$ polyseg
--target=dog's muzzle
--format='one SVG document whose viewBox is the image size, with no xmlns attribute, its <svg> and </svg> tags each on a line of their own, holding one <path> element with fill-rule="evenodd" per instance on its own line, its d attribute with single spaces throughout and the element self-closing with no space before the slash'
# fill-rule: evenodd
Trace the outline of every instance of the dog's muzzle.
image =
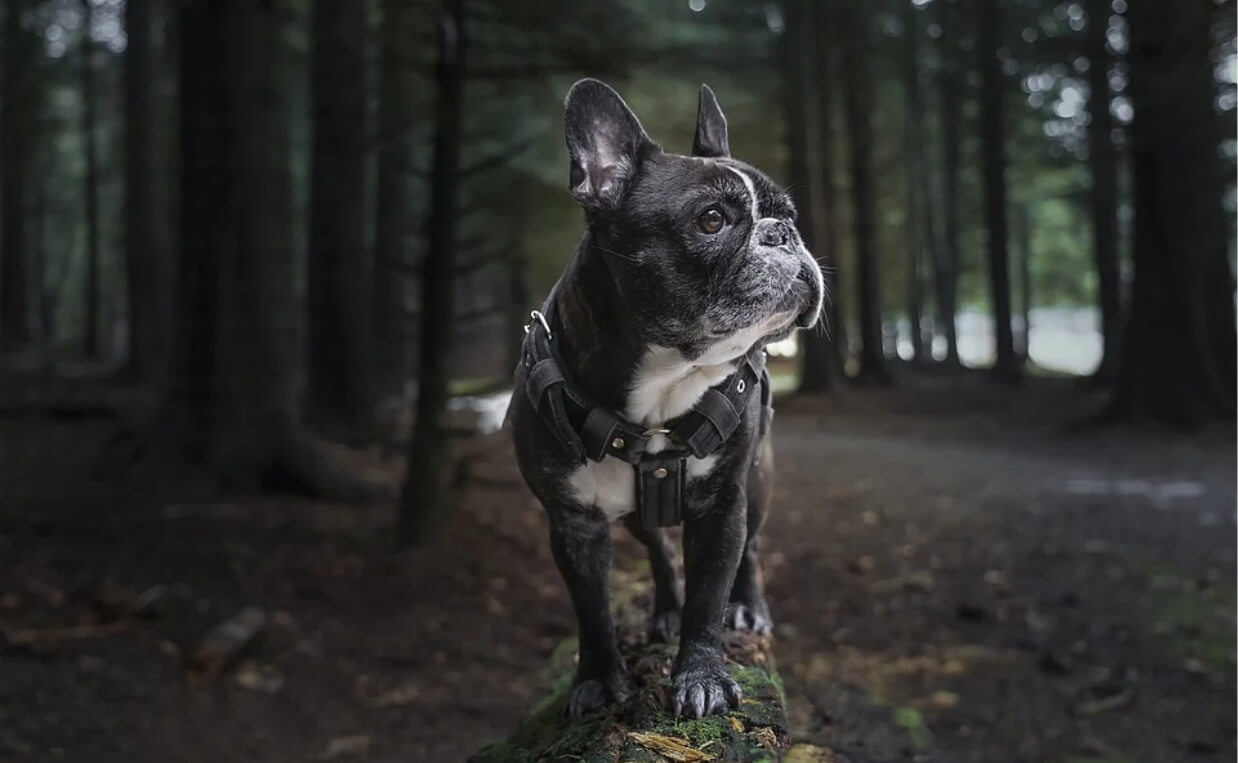
<svg viewBox="0 0 1238 763">
<path fill-rule="evenodd" d="M 816 262 L 811 259 L 811 255 L 806 255 L 805 261 L 801 266 L 797 279 L 806 286 L 808 294 L 807 307 L 796 316 L 795 327 L 804 329 L 812 328 L 819 320 L 824 307 L 825 292 L 823 276 Z"/>
</svg>

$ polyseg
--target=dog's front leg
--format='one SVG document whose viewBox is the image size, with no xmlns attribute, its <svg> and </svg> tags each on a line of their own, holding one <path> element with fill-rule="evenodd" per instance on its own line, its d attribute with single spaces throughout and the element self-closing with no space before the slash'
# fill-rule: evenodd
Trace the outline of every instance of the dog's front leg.
<svg viewBox="0 0 1238 763">
<path fill-rule="evenodd" d="M 609 526 L 604 518 L 585 515 L 576 507 L 550 511 L 550 537 L 553 556 L 568 589 L 578 621 L 579 647 L 579 662 L 566 710 L 569 717 L 577 717 L 610 702 L 623 702 L 628 693 L 625 663 L 617 648 L 609 604 L 608 583 L 612 552 Z"/>
<path fill-rule="evenodd" d="M 726 602 L 735 577 L 745 539 L 744 494 L 742 486 L 730 485 L 721 492 L 713 508 L 702 517 L 684 523 L 685 591 L 680 648 L 672 673 L 672 709 L 676 715 L 695 717 L 726 712 L 728 707 L 738 707 L 741 697 L 740 688 L 726 671 L 721 650 L 721 632 Z"/>
</svg>

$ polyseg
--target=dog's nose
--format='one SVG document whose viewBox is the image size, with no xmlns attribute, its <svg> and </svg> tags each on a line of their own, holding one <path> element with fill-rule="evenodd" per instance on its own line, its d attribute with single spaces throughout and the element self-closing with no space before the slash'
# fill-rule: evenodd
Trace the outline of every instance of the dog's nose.
<svg viewBox="0 0 1238 763">
<path fill-rule="evenodd" d="M 782 246 L 786 244 L 788 240 L 788 233 L 785 225 L 782 221 L 771 218 L 767 218 L 759 221 L 757 230 L 759 244 L 766 246 Z"/>
</svg>

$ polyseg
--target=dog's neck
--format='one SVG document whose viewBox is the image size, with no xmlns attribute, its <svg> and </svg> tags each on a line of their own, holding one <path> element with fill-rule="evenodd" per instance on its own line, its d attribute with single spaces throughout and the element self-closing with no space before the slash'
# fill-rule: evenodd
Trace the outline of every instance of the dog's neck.
<svg viewBox="0 0 1238 763">
<path fill-rule="evenodd" d="M 597 248 L 590 233 L 586 231 L 555 291 L 552 330 L 556 336 L 559 354 L 571 379 L 601 405 L 618 412 L 625 411 L 628 387 L 643 350 L 643 345 L 603 255 Z"/>
<path fill-rule="evenodd" d="M 589 233 L 585 233 L 555 293 L 552 331 L 558 332 L 559 353 L 570 377 L 601 405 L 624 415 L 633 423 L 657 427 L 689 410 L 707 389 L 725 379 L 737 366 L 735 359 L 697 363 L 688 361 L 677 349 L 653 345 L 640 336 L 632 314 L 604 256 Z"/>
</svg>

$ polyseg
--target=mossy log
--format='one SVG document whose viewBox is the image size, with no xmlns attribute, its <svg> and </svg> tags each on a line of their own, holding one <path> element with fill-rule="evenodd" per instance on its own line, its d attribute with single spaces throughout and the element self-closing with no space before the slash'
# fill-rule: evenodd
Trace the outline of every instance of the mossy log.
<svg viewBox="0 0 1238 763">
<path fill-rule="evenodd" d="M 625 605 L 618 611 L 617 624 L 621 650 L 627 662 L 632 693 L 624 704 L 571 721 L 563 714 L 575 668 L 576 639 L 567 639 L 558 646 L 540 676 L 545 697 L 531 709 L 508 739 L 483 748 L 470 759 L 470 763 L 530 763 L 534 761 L 581 761 L 589 763 L 652 761 L 784 761 L 846 763 L 846 758 L 821 748 L 803 745 L 792 746 L 786 711 L 786 698 L 781 679 L 775 668 L 770 637 L 729 631 L 723 639 L 729 671 L 744 692 L 740 708 L 726 714 L 697 719 L 674 718 L 667 710 L 671 667 L 677 645 L 648 642 L 644 635 L 643 616 L 637 606 Z"/>
</svg>

